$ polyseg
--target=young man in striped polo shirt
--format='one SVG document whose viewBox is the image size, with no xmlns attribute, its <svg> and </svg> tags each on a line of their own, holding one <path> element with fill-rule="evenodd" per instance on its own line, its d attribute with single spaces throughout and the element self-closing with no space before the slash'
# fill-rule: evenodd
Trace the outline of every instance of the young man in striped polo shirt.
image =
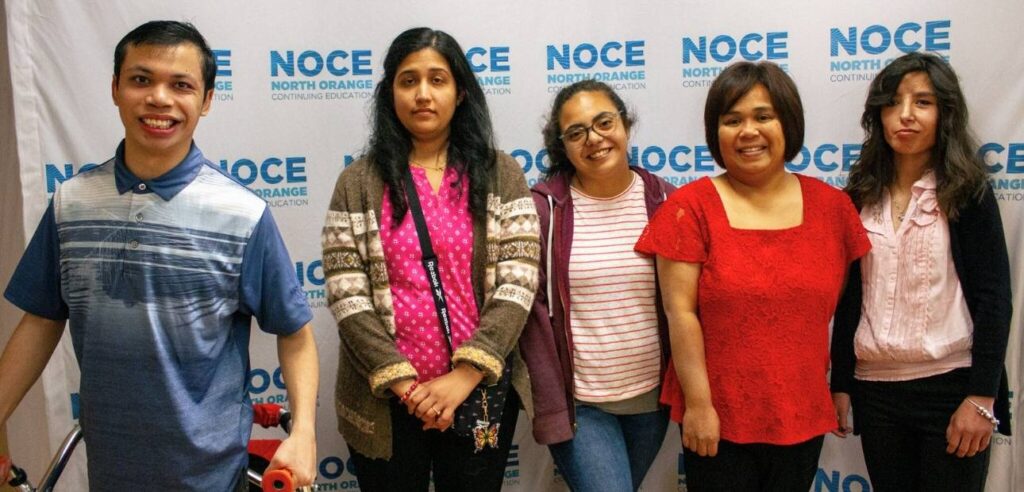
<svg viewBox="0 0 1024 492">
<path fill-rule="evenodd" d="M 278 335 L 278 351 L 294 418 L 293 434 L 285 440 L 269 468 L 289 468 L 301 485 L 311 483 L 315 467 L 314 407 L 319 365 L 309 322 L 312 316 L 267 204 L 208 161 L 191 140 L 199 119 L 210 110 L 216 69 L 209 46 L 193 25 L 158 20 L 140 25 L 117 44 L 111 92 L 126 133 L 112 160 L 69 179 L 56 191 L 4 295 L 25 313 L 0 359 L 0 427 L 41 373 L 61 337 L 67 320 L 81 373 L 80 420 L 87 445 L 90 490 L 243 490 L 251 412 L 246 389 L 250 324 L 254 316 L 263 330 Z"/>
</svg>

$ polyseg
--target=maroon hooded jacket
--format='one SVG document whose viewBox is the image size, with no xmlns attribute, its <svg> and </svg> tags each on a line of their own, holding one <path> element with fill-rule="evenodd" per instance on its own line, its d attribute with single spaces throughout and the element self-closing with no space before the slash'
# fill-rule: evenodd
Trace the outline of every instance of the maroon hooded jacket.
<svg viewBox="0 0 1024 492">
<path fill-rule="evenodd" d="M 541 265 L 539 277 L 540 286 L 520 340 L 521 353 L 527 365 L 531 381 L 534 406 L 533 435 L 538 444 L 550 445 L 572 439 L 575 431 L 574 380 L 571 331 L 569 325 L 569 294 L 568 269 L 574 230 L 571 195 L 569 189 L 569 176 L 559 175 L 536 184 L 531 190 L 540 222 Z M 630 167 L 643 179 L 648 219 L 675 188 L 664 180 L 640 168 Z M 657 304 L 662 352 L 662 377 L 668 360 L 669 350 L 667 324 L 659 294 Z"/>
</svg>

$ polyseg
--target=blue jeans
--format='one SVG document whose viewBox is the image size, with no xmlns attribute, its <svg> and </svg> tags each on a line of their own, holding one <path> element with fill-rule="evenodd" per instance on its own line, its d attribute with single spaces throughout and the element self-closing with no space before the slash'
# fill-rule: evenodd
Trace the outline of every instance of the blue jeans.
<svg viewBox="0 0 1024 492">
<path fill-rule="evenodd" d="M 548 446 L 559 470 L 571 489 L 576 492 L 637 490 L 658 453 L 664 440 L 668 424 L 668 414 L 666 409 L 648 413 L 629 415 L 614 415 L 588 405 L 576 405 L 577 430 L 573 439 Z"/>
</svg>

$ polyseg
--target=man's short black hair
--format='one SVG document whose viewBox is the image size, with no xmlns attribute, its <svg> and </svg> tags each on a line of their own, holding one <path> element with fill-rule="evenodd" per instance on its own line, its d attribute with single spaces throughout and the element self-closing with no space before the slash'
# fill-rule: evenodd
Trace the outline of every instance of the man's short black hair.
<svg viewBox="0 0 1024 492">
<path fill-rule="evenodd" d="M 207 92 L 213 88 L 216 74 L 216 66 L 213 54 L 205 39 L 192 23 L 173 21 L 159 20 L 145 23 L 137 27 L 123 37 L 116 46 L 114 56 L 114 75 L 115 79 L 119 77 L 121 68 L 126 55 L 128 46 L 152 45 L 159 46 L 174 46 L 187 43 L 197 47 L 201 58 L 200 62 L 202 73 L 204 99 Z"/>
</svg>

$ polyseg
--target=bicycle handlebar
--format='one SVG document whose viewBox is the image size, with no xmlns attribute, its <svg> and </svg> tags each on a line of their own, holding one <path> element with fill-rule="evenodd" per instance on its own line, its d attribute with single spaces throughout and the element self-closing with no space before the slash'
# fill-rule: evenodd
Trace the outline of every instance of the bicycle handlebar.
<svg viewBox="0 0 1024 492">
<path fill-rule="evenodd" d="M 287 470 L 279 469 L 264 473 L 262 481 L 262 488 L 263 492 L 291 492 L 295 491 L 295 486 L 292 474 Z"/>
<path fill-rule="evenodd" d="M 281 406 L 271 403 L 259 403 L 252 405 L 253 413 L 253 423 L 259 425 L 264 428 L 279 426 L 279 421 L 280 415 L 283 410 Z"/>
<path fill-rule="evenodd" d="M 82 437 L 81 428 L 77 424 L 67 436 L 61 445 L 45 473 L 39 487 L 35 489 L 28 480 L 26 472 L 13 464 L 7 456 L 0 456 L 0 465 L 6 464 L 10 466 L 10 472 L 5 476 L 0 476 L 0 485 L 5 483 L 19 490 L 34 490 L 40 492 L 51 492 L 58 478 L 67 464 L 74 449 Z M 287 432 L 291 432 L 291 414 L 278 404 L 253 404 L 254 416 L 254 422 L 264 427 L 274 427 L 279 426 Z M 285 470 L 276 470 L 276 472 L 284 472 L 287 476 L 287 483 L 276 479 L 269 482 L 280 482 L 290 486 L 294 483 L 291 475 Z M 259 475 L 250 470 L 249 475 L 250 481 L 259 479 Z M 291 491 L 295 488 L 282 488 L 268 489 L 264 490 L 274 491 L 285 490 Z"/>
<path fill-rule="evenodd" d="M 76 425 L 63 441 L 45 473 L 43 479 L 38 488 L 32 487 L 25 472 L 10 462 L 11 471 L 7 483 L 13 487 L 24 490 L 43 492 L 52 492 L 56 482 L 69 460 L 74 449 L 82 438 L 82 432 L 80 426 Z"/>
</svg>

